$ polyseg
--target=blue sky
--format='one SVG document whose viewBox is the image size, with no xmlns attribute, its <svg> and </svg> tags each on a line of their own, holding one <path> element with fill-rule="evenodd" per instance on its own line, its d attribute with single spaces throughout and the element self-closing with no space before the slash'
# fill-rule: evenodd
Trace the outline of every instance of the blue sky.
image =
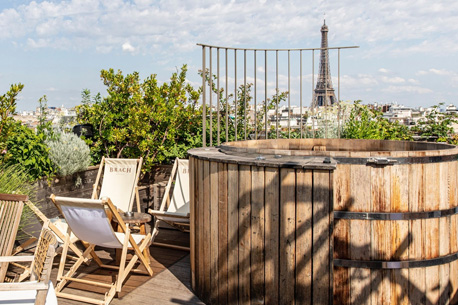
<svg viewBox="0 0 458 305">
<path fill-rule="evenodd" d="M 317 1 L 271 1 L 267 0 L 249 1 L 223 1 L 88 0 L 46 1 L 2 0 L 0 6 L 0 93 L 4 94 L 11 84 L 20 82 L 26 84 L 18 103 L 18 110 L 34 109 L 40 96 L 47 95 L 49 106 L 74 106 L 80 103 L 81 91 L 86 88 L 105 95 L 105 88 L 99 77 L 101 69 L 117 68 L 128 74 L 137 70 L 143 78 L 156 73 L 160 81 L 166 81 L 181 64 L 188 64 L 188 79 L 193 84 L 199 84 L 198 70 L 201 65 L 201 49 L 195 43 L 205 43 L 217 46 L 259 48 L 308 48 L 319 47 L 324 13 L 329 30 L 329 46 L 348 46 L 359 45 L 360 49 L 346 50 L 341 52 L 341 100 L 360 99 L 367 103 L 381 103 L 396 102 L 410 106 L 428 106 L 441 102 L 458 104 L 458 1 L 421 1 L 417 0 L 357 1 L 353 0 Z M 304 70 L 304 95 L 311 96 L 311 68 Z M 331 69 L 335 85 L 337 75 L 336 54 L 331 56 Z"/>
</svg>

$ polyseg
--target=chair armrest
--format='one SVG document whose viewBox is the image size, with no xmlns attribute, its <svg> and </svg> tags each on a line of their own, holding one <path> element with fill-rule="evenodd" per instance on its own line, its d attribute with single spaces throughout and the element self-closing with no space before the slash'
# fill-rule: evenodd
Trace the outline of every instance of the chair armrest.
<svg viewBox="0 0 458 305">
<path fill-rule="evenodd" d="M 42 282 L 33 281 L 31 282 L 11 283 L 0 283 L 0 291 L 12 291 L 31 290 L 47 290 L 49 286 L 48 283 Z"/>
<path fill-rule="evenodd" d="M 33 261 L 34 257 L 35 256 L 0 256 L 0 263 L 19 262 L 28 262 Z"/>
<path fill-rule="evenodd" d="M 155 216 L 163 216 L 179 218 L 189 218 L 191 214 L 187 213 L 171 212 L 161 211 L 149 209 L 148 212 L 149 213 Z"/>
</svg>

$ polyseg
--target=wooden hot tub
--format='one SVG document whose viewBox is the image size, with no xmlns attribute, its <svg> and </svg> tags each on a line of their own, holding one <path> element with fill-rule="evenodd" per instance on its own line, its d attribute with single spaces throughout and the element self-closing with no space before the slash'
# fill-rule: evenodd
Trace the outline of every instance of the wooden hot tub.
<svg viewBox="0 0 458 305">
<path fill-rule="evenodd" d="M 216 148 L 190 150 L 191 190 L 191 257 L 193 288 L 201 299 L 211 304 L 226 303 L 259 303 L 284 304 L 292 301 L 309 304 L 387 304 L 408 303 L 415 304 L 458 303 L 457 174 L 458 149 L 451 145 L 431 143 L 395 141 L 325 139 L 237 141 Z"/>
</svg>

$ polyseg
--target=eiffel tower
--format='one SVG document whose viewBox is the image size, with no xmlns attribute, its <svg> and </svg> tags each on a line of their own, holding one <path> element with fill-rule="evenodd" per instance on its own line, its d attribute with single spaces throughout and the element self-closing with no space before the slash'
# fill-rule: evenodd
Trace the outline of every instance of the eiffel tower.
<svg viewBox="0 0 458 305">
<path fill-rule="evenodd" d="M 337 101 L 335 95 L 332 83 L 329 62 L 328 45 L 327 32 L 328 34 L 328 29 L 324 19 L 324 23 L 321 28 L 322 38 L 321 45 L 319 74 L 316 87 L 314 91 L 311 107 L 324 106 L 328 106 L 332 105 Z"/>
</svg>

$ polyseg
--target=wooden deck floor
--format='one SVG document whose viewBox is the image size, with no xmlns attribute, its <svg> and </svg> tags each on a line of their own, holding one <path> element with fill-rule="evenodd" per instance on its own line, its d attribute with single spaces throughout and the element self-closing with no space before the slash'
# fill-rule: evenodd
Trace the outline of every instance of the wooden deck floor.
<svg viewBox="0 0 458 305">
<path fill-rule="evenodd" d="M 191 289 L 190 280 L 190 267 L 189 252 L 160 247 L 150 246 L 151 262 L 151 266 L 154 272 L 153 277 L 138 275 L 131 276 L 125 282 L 122 291 L 116 299 L 116 296 L 110 304 L 114 305 L 141 304 L 204 304 L 194 294 Z M 96 287 L 86 286 L 74 283 L 65 288 L 62 292 L 71 293 L 78 293 L 78 295 L 95 297 L 102 299 L 101 291 Z M 173 240 L 175 244 L 184 245 L 189 244 L 189 235 L 185 233 L 166 229 L 161 231 L 160 238 L 158 237 L 157 241 L 161 242 Z M 80 277 L 95 278 L 99 280 L 105 277 L 110 281 L 111 273 L 98 269 L 96 264 L 93 263 L 89 266 L 80 267 L 81 272 Z M 114 253 L 102 249 L 95 251 L 101 258 L 105 262 L 112 261 L 114 257 Z M 85 303 L 62 298 L 58 298 L 59 305 L 87 304 Z M 52 276 L 53 283 L 55 283 L 60 256 L 56 256 Z"/>
</svg>

